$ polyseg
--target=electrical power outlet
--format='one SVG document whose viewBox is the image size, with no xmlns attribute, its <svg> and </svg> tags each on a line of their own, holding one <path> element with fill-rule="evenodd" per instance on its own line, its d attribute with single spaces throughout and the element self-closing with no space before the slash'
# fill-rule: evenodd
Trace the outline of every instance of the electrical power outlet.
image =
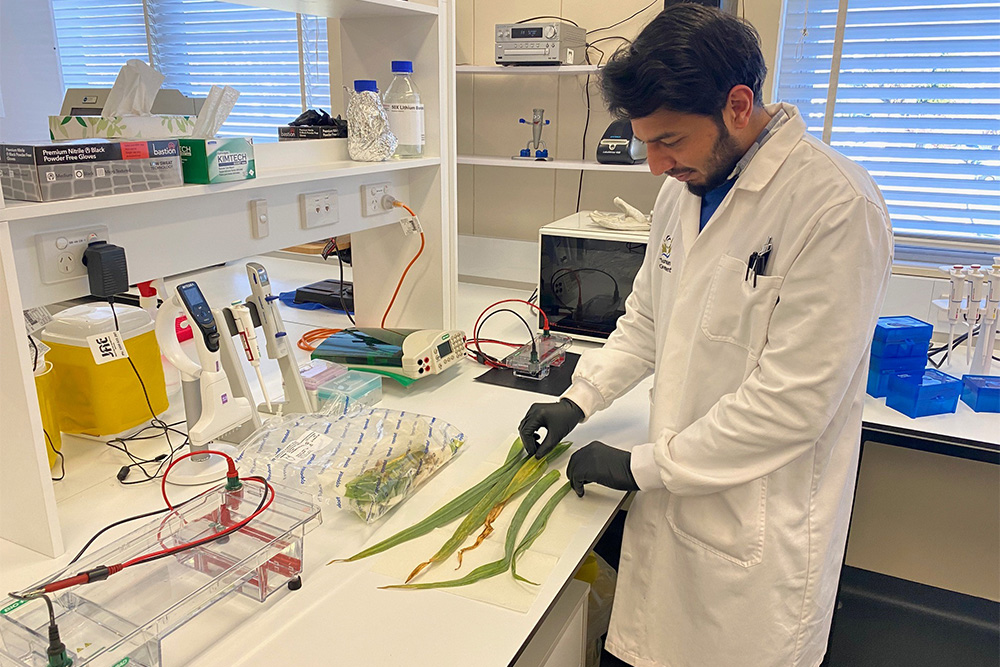
<svg viewBox="0 0 1000 667">
<path fill-rule="evenodd" d="M 339 222 L 339 202 L 337 190 L 301 194 L 300 198 L 302 213 L 302 227 L 310 228 L 328 225 Z"/>
<path fill-rule="evenodd" d="M 369 216 L 380 215 L 392 210 L 391 206 L 387 208 L 383 204 L 383 197 L 390 194 L 391 183 L 365 184 L 361 187 L 362 204 L 362 216 Z"/>
<path fill-rule="evenodd" d="M 36 235 L 35 239 L 37 256 L 41 276 L 43 283 L 53 283 L 87 276 L 87 269 L 82 260 L 84 252 L 90 243 L 98 240 L 109 241 L 108 230 L 106 226 L 95 225 L 90 227 Z"/>
</svg>

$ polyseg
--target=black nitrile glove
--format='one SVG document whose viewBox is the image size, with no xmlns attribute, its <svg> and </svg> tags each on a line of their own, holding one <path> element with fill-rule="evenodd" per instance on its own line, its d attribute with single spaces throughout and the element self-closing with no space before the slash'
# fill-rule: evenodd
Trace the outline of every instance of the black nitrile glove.
<svg viewBox="0 0 1000 667">
<path fill-rule="evenodd" d="M 562 398 L 558 403 L 536 403 L 531 406 L 520 424 L 518 429 L 525 451 L 530 455 L 541 458 L 555 447 L 574 428 L 586 417 L 580 407 L 567 398 Z M 539 445 L 537 433 L 539 428 L 545 428 L 547 432 L 543 441 Z"/>
<path fill-rule="evenodd" d="M 599 441 L 594 441 L 583 448 L 573 453 L 568 464 L 566 473 L 574 490 L 581 498 L 584 494 L 584 485 L 588 483 L 597 483 L 610 488 L 625 491 L 638 491 L 639 488 L 631 472 L 630 466 L 631 452 L 611 447 Z"/>
</svg>

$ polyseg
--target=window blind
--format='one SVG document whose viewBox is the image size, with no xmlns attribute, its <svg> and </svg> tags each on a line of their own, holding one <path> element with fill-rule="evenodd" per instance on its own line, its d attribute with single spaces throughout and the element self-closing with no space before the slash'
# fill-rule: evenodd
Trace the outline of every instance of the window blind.
<svg viewBox="0 0 1000 667">
<path fill-rule="evenodd" d="M 214 0 L 145 0 L 145 11 L 143 0 L 53 0 L 60 56 L 67 87 L 111 87 L 120 67 L 130 58 L 144 59 L 165 75 L 164 87 L 178 89 L 187 96 L 205 97 L 212 85 L 231 85 L 241 93 L 235 108 L 220 131 L 219 136 L 252 136 L 257 140 L 276 141 L 276 127 L 290 122 L 307 107 L 330 108 L 330 93 L 326 19 L 273 10 L 241 6 Z"/>
<path fill-rule="evenodd" d="M 148 62 L 149 58 L 142 0 L 52 0 L 59 56 L 65 87 L 70 88 L 111 87 L 122 65 L 129 59 L 139 59 Z"/>
<path fill-rule="evenodd" d="M 276 136 L 275 127 L 291 121 L 302 112 L 299 63 L 298 32 L 295 14 L 235 5 L 213 0 L 147 0 L 150 39 L 154 61 L 153 66 L 165 75 L 164 87 L 176 88 L 188 96 L 205 97 L 212 85 L 229 85 L 240 91 L 239 101 L 218 135 L 223 136 L 249 136 L 272 139 Z"/>
<path fill-rule="evenodd" d="M 848 0 L 842 40 L 837 33 L 839 0 L 787 0 L 778 73 L 778 97 L 799 106 L 810 132 L 821 138 L 826 122 L 831 146 L 868 169 L 884 193 L 896 235 L 968 242 L 1000 243 L 1000 2 L 943 2 L 939 0 Z M 838 50 L 841 64 L 834 78 L 836 91 L 833 114 L 827 114 L 827 94 L 831 81 L 831 65 Z"/>
</svg>

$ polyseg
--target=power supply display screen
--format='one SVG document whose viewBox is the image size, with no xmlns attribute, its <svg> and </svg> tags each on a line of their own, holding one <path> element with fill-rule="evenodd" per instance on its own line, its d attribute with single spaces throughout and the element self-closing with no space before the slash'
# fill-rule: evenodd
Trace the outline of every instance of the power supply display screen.
<svg viewBox="0 0 1000 667">
<path fill-rule="evenodd" d="M 443 358 L 452 352 L 451 342 L 446 342 L 441 344 L 437 348 L 438 354 Z"/>
<path fill-rule="evenodd" d="M 543 35 L 543 31 L 542 27 L 534 27 L 530 28 L 511 28 L 511 38 L 516 39 L 540 39 Z"/>
</svg>

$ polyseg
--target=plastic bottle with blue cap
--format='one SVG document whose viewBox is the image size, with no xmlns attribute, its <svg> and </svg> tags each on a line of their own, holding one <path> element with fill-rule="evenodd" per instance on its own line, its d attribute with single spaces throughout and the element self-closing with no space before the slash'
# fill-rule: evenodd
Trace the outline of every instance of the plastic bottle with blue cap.
<svg viewBox="0 0 1000 667">
<path fill-rule="evenodd" d="M 394 77 L 384 94 L 383 99 L 391 130 L 399 140 L 393 158 L 417 158 L 423 156 L 425 140 L 424 106 L 421 101 L 420 94 L 412 79 L 413 67 L 412 61 L 391 61 L 391 67 Z"/>
</svg>

